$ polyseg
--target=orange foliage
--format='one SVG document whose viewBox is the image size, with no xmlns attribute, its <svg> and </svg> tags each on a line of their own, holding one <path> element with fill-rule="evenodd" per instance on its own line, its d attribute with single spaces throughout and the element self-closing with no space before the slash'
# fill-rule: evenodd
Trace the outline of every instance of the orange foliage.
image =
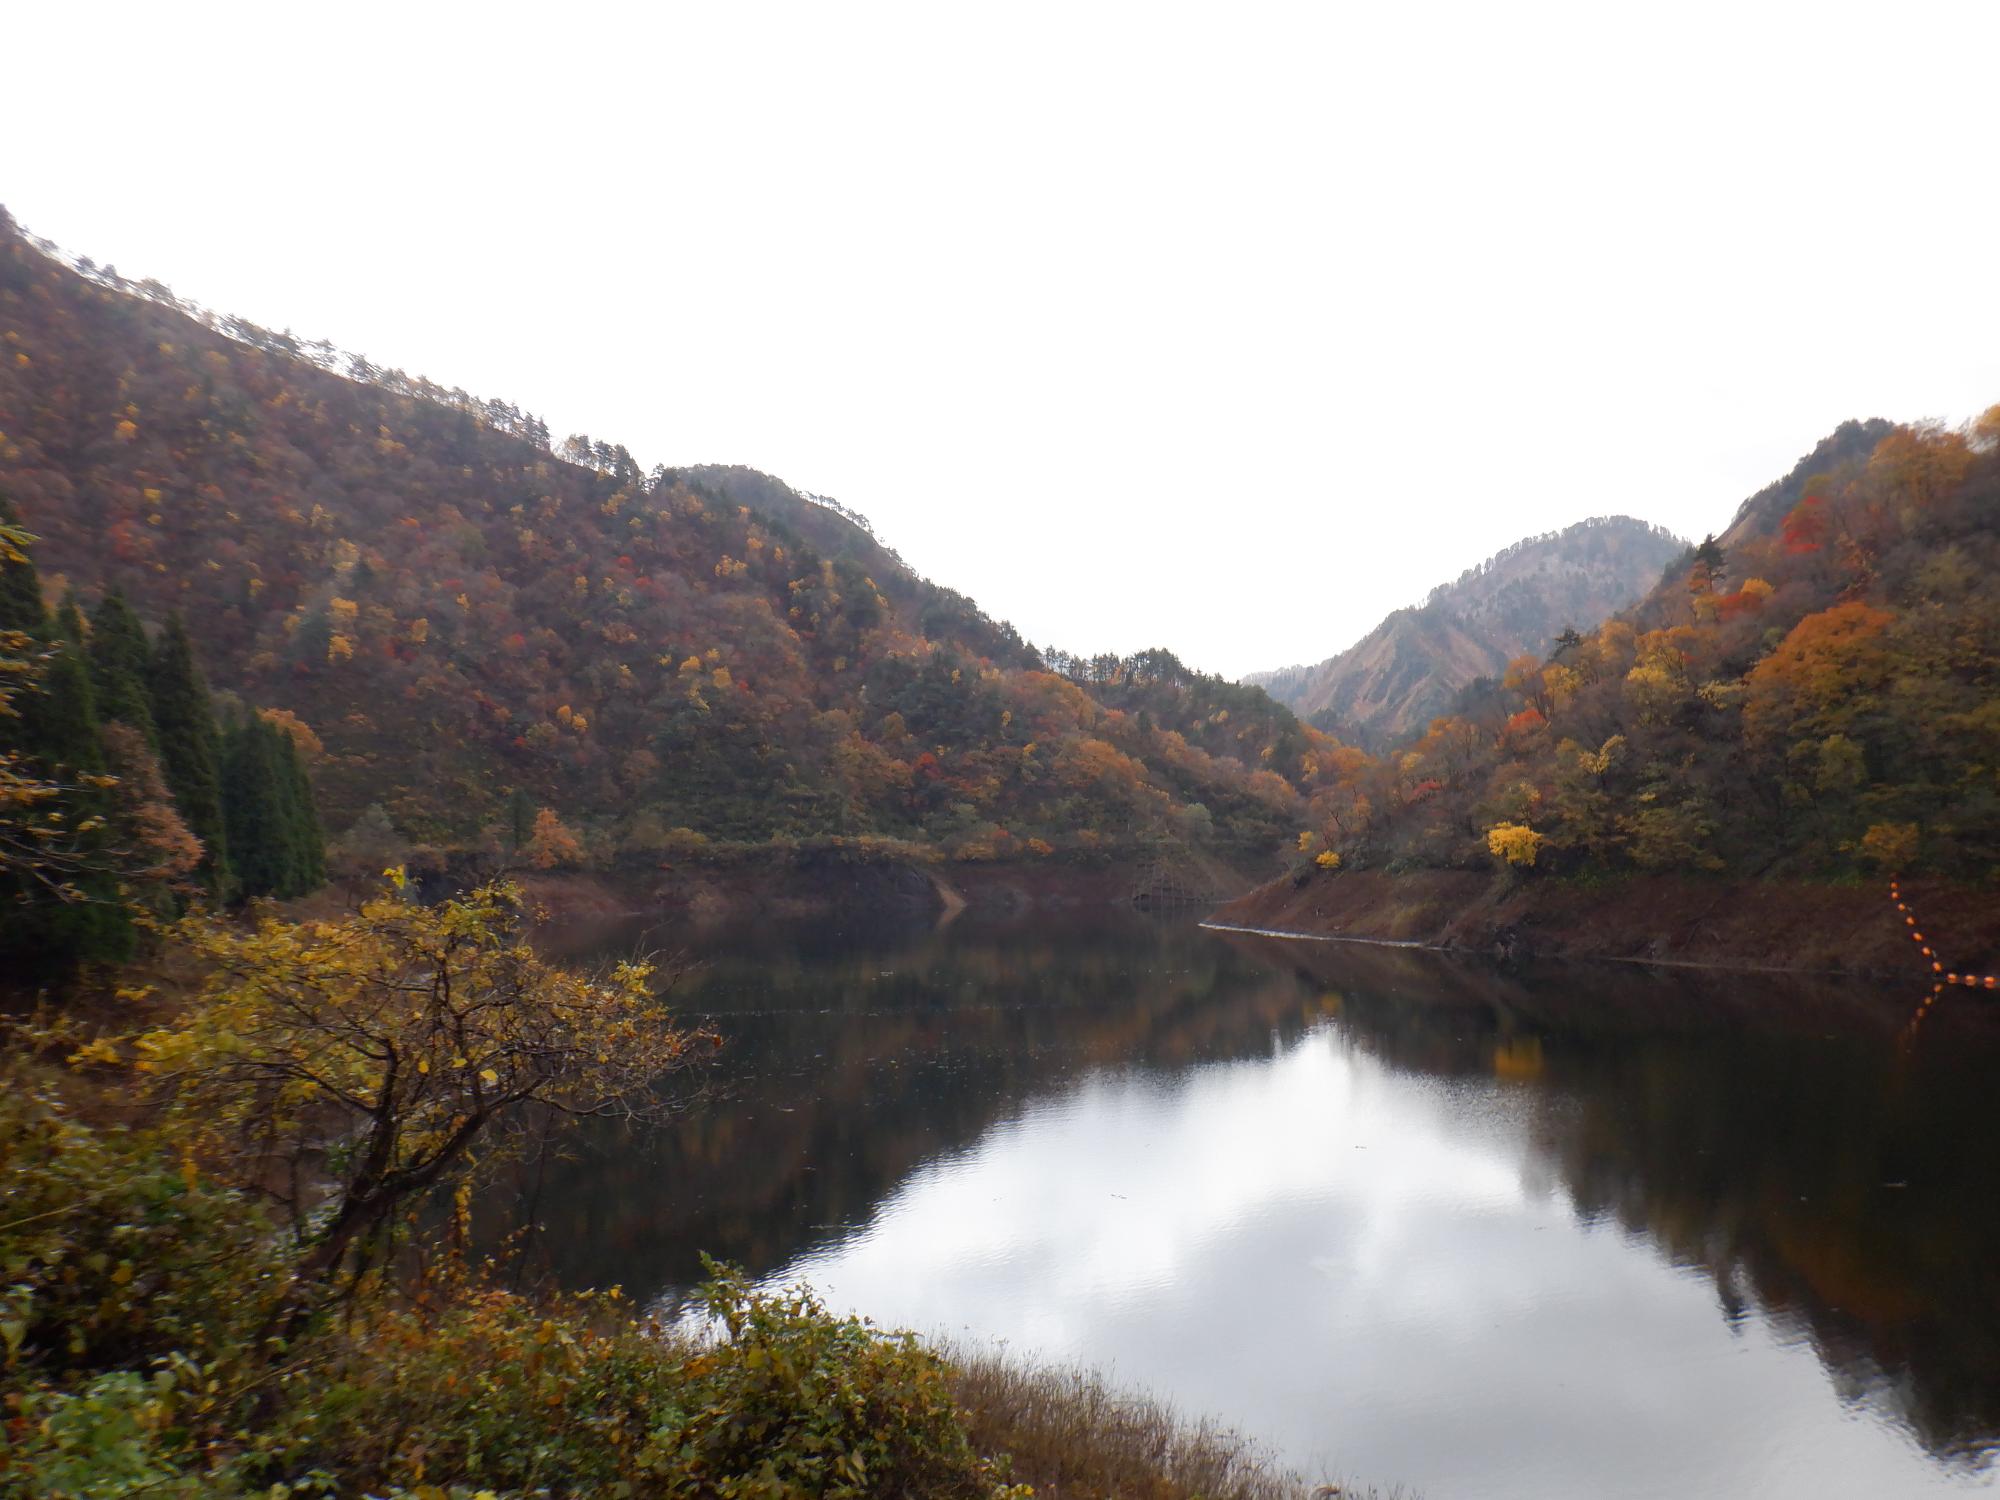
<svg viewBox="0 0 2000 1500">
<path fill-rule="evenodd" d="M 581 842 L 572 830 L 566 827 L 552 809 L 544 807 L 537 812 L 533 825 L 532 835 L 524 850 L 533 866 L 539 869 L 578 864 L 583 860 L 584 850 Z"/>
<path fill-rule="evenodd" d="M 1745 707 L 1746 725 L 1754 732 L 1769 732 L 1792 715 L 1822 711 L 1841 698 L 1882 686 L 1891 662 L 1876 640 L 1895 618 L 1890 611 L 1858 602 L 1845 602 L 1803 618 L 1776 649 L 1748 674 L 1749 697 Z"/>
<path fill-rule="evenodd" d="M 301 756 L 310 761 L 316 759 L 324 753 L 324 746 L 319 736 L 298 716 L 287 710 L 275 708 L 259 709 L 259 717 L 280 730 L 291 740 Z"/>
</svg>

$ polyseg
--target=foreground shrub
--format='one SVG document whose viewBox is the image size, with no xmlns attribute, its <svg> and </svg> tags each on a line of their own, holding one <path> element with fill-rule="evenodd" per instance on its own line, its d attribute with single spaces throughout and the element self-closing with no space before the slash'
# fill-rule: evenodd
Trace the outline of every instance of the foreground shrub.
<svg viewBox="0 0 2000 1500">
<path fill-rule="evenodd" d="M 447 1298 L 441 1315 L 414 1303 L 383 1309 L 349 1333 L 317 1383 L 310 1431 L 290 1460 L 294 1470 L 333 1473 L 365 1486 L 467 1485 L 502 1492 L 777 1500 L 781 1497 L 990 1497 L 1000 1490 L 995 1468 L 973 1450 L 941 1361 L 907 1336 L 887 1336 L 856 1320 L 831 1317 L 806 1291 L 759 1295 L 736 1272 L 721 1271 L 699 1295 L 716 1324 L 712 1337 L 693 1337 L 636 1320 L 612 1293 L 542 1303 L 490 1288 L 466 1287 Z"/>
<path fill-rule="evenodd" d="M 804 1287 L 764 1296 L 753 1292 L 739 1273 L 711 1268 L 716 1276 L 702 1291 L 700 1300 L 721 1329 L 721 1339 L 688 1362 L 701 1396 L 678 1431 L 659 1434 L 654 1459 L 720 1496 L 977 1496 L 994 1491 L 994 1470 L 976 1454 L 952 1395 L 947 1366 L 908 1334 L 883 1334 L 857 1319 L 832 1317 Z"/>
<path fill-rule="evenodd" d="M 1303 1490 L 1230 1433 L 1181 1422 L 1156 1402 L 1119 1395 L 1075 1372 L 1018 1369 L 987 1356 L 946 1360 L 904 1335 L 829 1314 L 806 1290 L 758 1293 L 740 1273 L 717 1268 L 698 1298 L 709 1319 L 701 1331 L 662 1328 L 609 1293 L 546 1299 L 505 1292 L 447 1263 L 413 1282 L 371 1281 L 282 1340 L 267 1337 L 298 1245 L 243 1196 L 208 1182 L 144 1133 L 101 1132 L 65 1115 L 56 1098 L 20 1082 L 0 1100 L 0 1265 L 4 1265 L 8 1392 L 0 1417 L 0 1496 L 8 1500 L 228 1500 L 260 1496 L 475 1500 L 568 1496 L 626 1500 L 1013 1499 L 1032 1492 L 1046 1500 L 1115 1496 L 1274 1500 Z"/>
<path fill-rule="evenodd" d="M 171 1376 L 149 1379 L 131 1370 L 98 1376 L 74 1392 L 37 1387 L 17 1394 L 9 1418 L 10 1436 L 0 1463 L 0 1494 L 30 1500 L 109 1500 L 143 1496 L 150 1500 L 231 1500 L 244 1494 L 242 1483 L 230 1471 L 204 1472 L 191 1467 L 186 1437 L 175 1427 L 178 1403 Z"/>
<path fill-rule="evenodd" d="M 258 1324 L 284 1290 L 287 1272 L 267 1219 L 239 1193 L 204 1179 L 191 1163 L 173 1159 L 145 1132 L 98 1132 L 66 1116 L 51 1092 L 19 1071 L 0 1071 L 0 1332 L 8 1374 L 91 1372 L 144 1363 L 174 1353 L 208 1362 L 225 1357 L 249 1343 Z"/>
</svg>

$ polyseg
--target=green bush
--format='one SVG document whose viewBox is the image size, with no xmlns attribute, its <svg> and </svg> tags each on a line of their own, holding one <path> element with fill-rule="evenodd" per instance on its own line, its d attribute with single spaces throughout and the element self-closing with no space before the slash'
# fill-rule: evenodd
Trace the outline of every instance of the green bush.
<svg viewBox="0 0 2000 1500">
<path fill-rule="evenodd" d="M 244 1494 L 241 1485 L 228 1473 L 191 1472 L 184 1434 L 176 1425 L 178 1403 L 173 1376 L 163 1370 L 150 1379 L 132 1370 L 99 1375 L 74 1392 L 40 1388 L 23 1393 L 12 1416 L 10 1440 L 0 1463 L 0 1494 L 30 1500 L 115 1500 L 143 1496 L 150 1500 L 224 1500 Z"/>
<path fill-rule="evenodd" d="M 674 1477 L 667 1494 L 712 1494 L 728 1500 L 779 1500 L 783 1497 L 982 1496 L 994 1494 L 997 1475 L 971 1446 L 942 1361 L 907 1334 L 885 1335 L 856 1318 L 834 1319 L 804 1287 L 759 1296 L 739 1273 L 709 1265 L 713 1279 L 701 1292 L 701 1302 L 720 1328 L 720 1339 L 690 1359 L 689 1416 L 676 1428 L 656 1431 L 645 1455 L 646 1464 Z"/>
<path fill-rule="evenodd" d="M 646 1497 L 660 1493 L 637 1460 L 653 1429 L 679 1420 L 681 1350 L 631 1317 L 611 1296 L 574 1298 L 548 1305 L 485 1286 L 436 1285 L 413 1299 L 381 1300 L 343 1327 L 324 1334 L 310 1389 L 298 1392 L 299 1420 L 285 1470 L 339 1473 L 347 1488 L 463 1484 L 499 1491 Z"/>
<path fill-rule="evenodd" d="M 248 1344 L 285 1285 L 284 1248 L 267 1218 L 239 1193 L 203 1179 L 192 1163 L 176 1162 L 147 1132 L 95 1131 L 66 1115 L 51 1092 L 16 1071 L 0 1075 L 0 1329 L 9 1373 L 91 1372 L 146 1363 L 174 1352 L 205 1361 L 227 1356 Z"/>
<path fill-rule="evenodd" d="M 718 1324 L 714 1338 L 693 1338 L 635 1321 L 611 1294 L 542 1303 L 490 1288 L 462 1287 L 439 1298 L 443 1312 L 428 1317 L 418 1305 L 387 1306 L 345 1332 L 341 1350 L 319 1371 L 289 1463 L 365 1486 L 471 1485 L 499 1492 L 766 1500 L 874 1496 L 988 1497 L 1008 1493 L 969 1442 L 942 1363 L 907 1336 L 885 1336 L 857 1320 L 832 1318 L 804 1291 L 759 1295 L 735 1272 L 718 1270 L 701 1299 Z"/>
</svg>

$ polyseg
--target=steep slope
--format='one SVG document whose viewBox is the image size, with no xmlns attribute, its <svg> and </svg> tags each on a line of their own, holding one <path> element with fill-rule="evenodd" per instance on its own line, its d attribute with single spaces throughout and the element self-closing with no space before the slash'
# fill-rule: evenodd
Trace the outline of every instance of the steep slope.
<svg viewBox="0 0 2000 1500">
<path fill-rule="evenodd" d="M 1532 880 L 1554 872 L 1762 878 L 1918 872 L 1993 887 L 2000 860 L 2000 594 L 1989 583 L 2000 571 L 2000 406 L 1963 427 L 1847 423 L 1744 509 L 1724 537 L 1687 553 L 1638 604 L 1467 693 L 1421 736 L 1379 759 L 1348 759 L 1334 784 L 1315 788 L 1305 830 L 1339 871 L 1506 867 Z"/>
<path fill-rule="evenodd" d="M 1511 659 L 1524 654 L 1543 655 L 1563 628 L 1588 629 L 1634 601 L 1658 580 L 1662 568 L 1687 545 L 1663 529 L 1625 516 L 1590 519 L 1555 533 L 1525 539 L 1436 590 L 1419 606 L 1395 611 L 1357 645 L 1314 666 L 1297 666 L 1246 678 L 1320 727 L 1361 743 L 1385 745 L 1420 731 L 1477 678 L 1499 676 Z"/>
<path fill-rule="evenodd" d="M 1830 484 L 1838 469 L 1865 461 L 1873 450 L 1896 430 L 1895 424 L 1879 418 L 1843 422 L 1798 462 L 1790 473 L 1743 501 L 1719 542 L 1726 548 L 1737 548 L 1778 534 L 1786 517 L 1818 480 Z"/>
<path fill-rule="evenodd" d="M 850 513 L 740 468 L 642 472 L 623 447 L 573 437 L 553 449 L 534 416 L 181 304 L 162 286 L 131 283 L 25 238 L 0 211 L 0 490 L 11 492 L 32 532 L 45 581 L 91 599 L 118 584 L 150 621 L 184 612 L 217 687 L 299 716 L 326 745 L 314 774 L 335 831 L 370 813 L 369 828 L 452 848 L 505 838 L 525 801 L 575 824 L 591 857 L 657 858 L 699 841 L 918 841 L 972 859 L 1029 851 L 1091 857 L 1165 838 L 1262 848 L 1290 826 L 1308 766 L 1330 746 L 1263 695 L 1191 673 L 1146 671 L 1142 707 L 1125 707 L 1126 663 L 1062 658 L 1060 673 L 965 598 L 914 575 Z"/>
</svg>

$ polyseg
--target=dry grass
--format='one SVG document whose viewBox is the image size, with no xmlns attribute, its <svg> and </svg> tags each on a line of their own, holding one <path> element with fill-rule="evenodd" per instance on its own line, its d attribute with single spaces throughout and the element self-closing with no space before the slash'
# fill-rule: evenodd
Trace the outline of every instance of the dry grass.
<svg viewBox="0 0 2000 1500">
<path fill-rule="evenodd" d="M 1039 1500 L 1267 1500 L 1300 1500 L 1337 1494 L 1343 1500 L 1397 1500 L 1368 1489 L 1308 1483 L 1242 1435 L 1206 1420 L 1191 1422 L 1151 1395 L 1115 1390 L 1095 1373 L 1072 1368 L 1018 1363 L 995 1351 L 946 1350 L 954 1372 L 954 1394 L 965 1412 L 973 1443 L 979 1451 L 1012 1455 L 1011 1480 L 1032 1485 Z"/>
</svg>

